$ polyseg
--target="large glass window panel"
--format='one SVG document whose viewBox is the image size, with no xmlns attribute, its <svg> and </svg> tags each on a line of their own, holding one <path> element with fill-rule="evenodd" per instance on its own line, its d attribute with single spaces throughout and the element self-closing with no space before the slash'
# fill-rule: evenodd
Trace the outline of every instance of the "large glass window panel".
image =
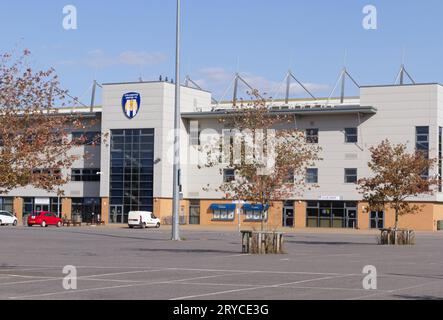
<svg viewBox="0 0 443 320">
<path fill-rule="evenodd" d="M 306 225 L 311 228 L 355 228 L 357 225 L 357 202 L 329 201 L 318 201 L 320 202 L 308 201 Z M 372 214 L 371 219 L 372 221 Z"/>
<path fill-rule="evenodd" d="M 111 203 L 123 205 L 123 221 L 126 222 L 128 213 L 132 210 L 152 209 L 153 201 L 153 186 L 154 130 L 150 129 L 126 129 L 128 130 L 111 130 L 111 144 L 118 145 L 122 152 L 111 152 L 111 172 L 114 173 L 115 178 L 111 178 Z M 119 135 L 113 133 L 118 131 Z"/>
<path fill-rule="evenodd" d="M 318 217 L 319 215 L 319 211 L 317 208 L 313 209 L 315 208 L 309 208 L 308 207 L 307 212 L 308 217 Z"/>
<path fill-rule="evenodd" d="M 345 216 L 345 212 L 344 209 L 332 209 L 333 211 L 333 216 L 335 217 L 339 217 L 343 218 Z"/>
</svg>

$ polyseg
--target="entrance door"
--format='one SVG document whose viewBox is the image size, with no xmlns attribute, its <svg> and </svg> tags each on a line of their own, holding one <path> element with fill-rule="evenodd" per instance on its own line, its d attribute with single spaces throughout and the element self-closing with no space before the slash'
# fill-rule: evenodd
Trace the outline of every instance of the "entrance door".
<svg viewBox="0 0 443 320">
<path fill-rule="evenodd" d="M 118 206 L 114 205 L 113 205 L 111 206 L 110 207 L 110 223 L 118 223 L 120 224 L 124 222 L 123 213 L 123 206 L 119 205 Z"/>
<path fill-rule="evenodd" d="M 345 224 L 346 222 L 346 228 L 350 228 L 353 229 L 357 228 L 357 209 L 348 209 L 350 208 L 346 209 L 346 219 Z"/>
<path fill-rule="evenodd" d="M 294 226 L 294 208 L 292 207 L 284 207 L 283 212 L 283 227 L 293 228 Z"/>
<path fill-rule="evenodd" d="M 200 206 L 198 205 L 192 205 L 191 203 L 189 214 L 189 224 L 192 225 L 199 225 L 200 223 Z"/>
</svg>

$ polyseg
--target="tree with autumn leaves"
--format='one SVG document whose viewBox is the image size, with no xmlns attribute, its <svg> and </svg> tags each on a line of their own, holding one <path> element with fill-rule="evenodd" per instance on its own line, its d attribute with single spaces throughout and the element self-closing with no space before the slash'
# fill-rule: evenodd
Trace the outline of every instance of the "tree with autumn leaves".
<svg viewBox="0 0 443 320">
<path fill-rule="evenodd" d="M 405 215 L 418 213 L 421 209 L 419 205 L 411 202 L 412 198 L 421 195 L 430 195 L 434 194 L 435 188 L 440 182 L 438 177 L 429 176 L 429 174 L 434 168 L 437 161 L 434 159 L 430 159 L 422 152 L 418 151 L 409 153 L 405 144 L 392 145 L 388 140 L 384 140 L 380 145 L 370 148 L 371 156 L 371 161 L 367 164 L 373 174 L 372 176 L 359 180 L 359 190 L 363 195 L 364 201 L 368 202 L 370 210 L 375 211 L 383 211 L 387 208 L 391 208 L 395 213 L 395 230 L 398 230 L 399 217 Z"/>
<path fill-rule="evenodd" d="M 84 130 L 86 123 L 79 114 L 60 113 L 59 108 L 67 105 L 68 92 L 60 88 L 60 83 L 53 69 L 42 71 L 35 71 L 29 66 L 28 61 L 30 53 L 27 49 L 21 54 L 17 55 L 9 53 L 0 55 L 0 195 L 20 187 L 31 186 L 48 191 L 56 191 L 60 194 L 60 187 L 68 181 L 69 177 L 62 174 L 64 169 L 69 169 L 80 156 L 74 154 L 70 151 L 83 141 L 70 139 L 70 132 Z"/>
<path fill-rule="evenodd" d="M 245 201 L 255 205 L 260 205 L 264 208 L 270 207 L 274 201 L 295 198 L 312 185 L 306 185 L 306 169 L 318 162 L 320 148 L 315 144 L 311 144 L 306 140 L 305 133 L 293 127 L 294 117 L 287 114 L 272 111 L 267 107 L 266 102 L 257 92 L 250 93 L 254 99 L 249 103 L 236 106 L 231 110 L 226 111 L 218 121 L 230 130 L 225 130 L 223 137 L 214 139 L 210 146 L 203 147 L 206 160 L 205 167 L 219 167 L 221 174 L 226 167 L 235 172 L 235 178 L 230 181 L 223 182 L 217 190 L 224 193 L 226 199 Z M 262 220 L 262 230 L 265 224 Z"/>
</svg>

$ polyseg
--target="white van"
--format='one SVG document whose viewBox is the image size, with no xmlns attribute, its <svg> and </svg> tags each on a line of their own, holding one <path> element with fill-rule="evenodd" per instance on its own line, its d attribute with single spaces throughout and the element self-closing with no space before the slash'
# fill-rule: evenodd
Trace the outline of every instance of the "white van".
<svg viewBox="0 0 443 320">
<path fill-rule="evenodd" d="M 149 212 L 137 211 L 129 212 L 128 223 L 129 228 L 139 227 L 143 229 L 149 227 L 151 227 L 160 228 L 161 224 L 159 219 L 154 216 L 153 213 Z"/>
</svg>

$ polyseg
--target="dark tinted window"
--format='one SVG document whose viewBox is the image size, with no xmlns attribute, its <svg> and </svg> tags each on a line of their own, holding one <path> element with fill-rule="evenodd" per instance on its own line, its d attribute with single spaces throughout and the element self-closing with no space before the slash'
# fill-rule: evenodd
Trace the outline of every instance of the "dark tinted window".
<svg viewBox="0 0 443 320">
<path fill-rule="evenodd" d="M 345 131 L 345 142 L 348 143 L 357 143 L 358 141 L 358 132 L 357 128 L 346 128 Z"/>
</svg>

